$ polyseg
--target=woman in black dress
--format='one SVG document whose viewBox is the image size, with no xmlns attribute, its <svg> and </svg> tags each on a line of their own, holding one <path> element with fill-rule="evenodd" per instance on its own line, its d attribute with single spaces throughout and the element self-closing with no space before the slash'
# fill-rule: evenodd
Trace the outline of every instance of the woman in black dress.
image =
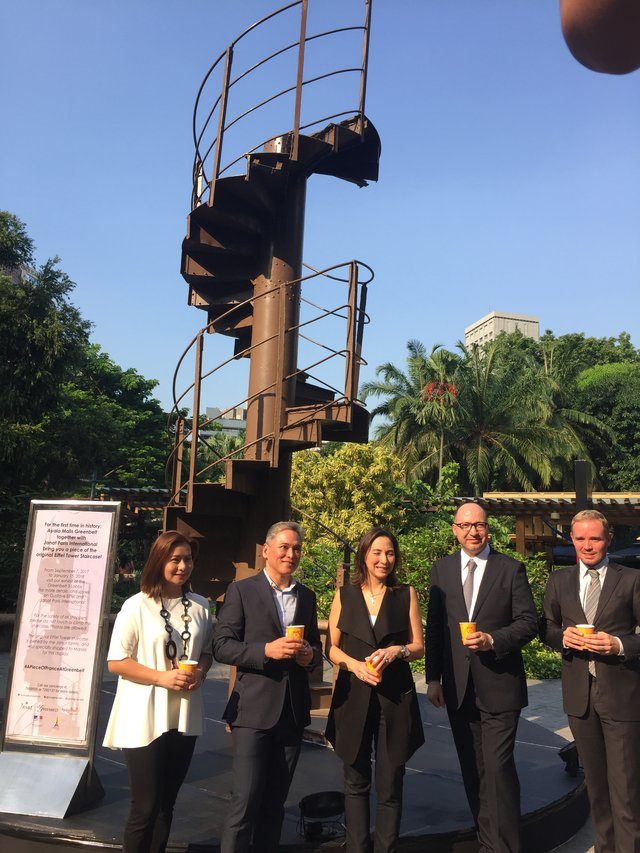
<svg viewBox="0 0 640 853">
<path fill-rule="evenodd" d="M 396 850 L 402 807 L 402 793 L 405 762 L 425 740 L 409 661 L 421 658 L 424 653 L 423 629 L 417 596 L 414 589 L 397 581 L 396 571 L 400 565 L 400 554 L 396 537 L 384 528 L 374 527 L 363 536 L 358 547 L 352 581 L 336 592 L 329 619 L 330 660 L 340 667 L 328 720 L 327 737 L 344 763 L 346 838 L 347 853 L 364 853 L 369 850 L 369 798 L 372 774 L 372 743 L 375 747 L 376 768 L 375 783 L 377 796 L 374 853 L 389 853 Z"/>
</svg>

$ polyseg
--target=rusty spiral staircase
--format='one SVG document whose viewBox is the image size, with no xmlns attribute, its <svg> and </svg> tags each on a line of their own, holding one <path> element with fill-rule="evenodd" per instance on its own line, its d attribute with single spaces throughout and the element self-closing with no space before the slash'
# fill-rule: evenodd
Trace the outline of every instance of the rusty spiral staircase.
<svg viewBox="0 0 640 853">
<path fill-rule="evenodd" d="M 182 250 L 181 272 L 189 286 L 189 304 L 206 312 L 206 323 L 190 343 L 177 366 L 176 378 L 192 352 L 195 356 L 194 380 L 182 394 L 174 380 L 175 444 L 170 460 L 172 497 L 165 509 L 164 529 L 177 529 L 200 541 L 200 556 L 194 584 L 198 590 L 220 601 L 229 582 L 261 569 L 261 547 L 266 529 L 275 521 L 290 517 L 289 493 L 291 453 L 329 441 L 367 441 L 369 416 L 357 397 L 367 289 L 374 275 L 367 265 L 353 260 L 321 270 L 303 271 L 302 251 L 307 180 L 314 174 L 330 175 L 363 187 L 378 177 L 380 137 L 364 113 L 372 0 L 354 0 L 346 7 L 364 9 L 364 22 L 310 33 L 308 17 L 313 0 L 295 0 L 248 28 L 216 59 L 204 79 L 196 100 L 193 124 L 195 147 L 191 209 Z M 293 103 L 288 128 L 223 163 L 230 130 L 287 96 Z M 248 360 L 248 394 L 213 419 L 200 417 L 204 381 L 215 381 L 223 367 Z M 252 105 L 235 107 L 234 88 L 285 54 L 294 57 L 294 83 Z M 346 76 L 359 82 L 356 107 L 306 121 L 307 88 Z M 328 69 L 305 78 L 305 52 L 309 46 L 349 33 L 361 39 L 359 64 Z M 240 43 L 286 15 L 294 15 L 298 38 L 259 60 L 238 68 L 235 59 Z M 246 438 L 241 448 L 202 462 L 207 431 L 230 409 L 246 405 Z M 205 363 L 205 345 L 219 334 L 234 338 L 233 355 L 209 370 Z M 309 337 L 311 325 L 328 320 L 344 322 L 344 338 L 338 343 L 320 342 Z M 299 353 L 301 342 L 319 347 L 318 356 L 301 365 Z M 330 364 L 343 363 L 340 382 L 317 376 Z M 225 466 L 222 482 L 207 482 L 211 468 Z M 340 291 L 337 302 L 326 309 L 317 302 Z M 191 419 L 180 413 L 192 393 Z M 216 74 L 221 86 L 209 96 Z"/>
</svg>

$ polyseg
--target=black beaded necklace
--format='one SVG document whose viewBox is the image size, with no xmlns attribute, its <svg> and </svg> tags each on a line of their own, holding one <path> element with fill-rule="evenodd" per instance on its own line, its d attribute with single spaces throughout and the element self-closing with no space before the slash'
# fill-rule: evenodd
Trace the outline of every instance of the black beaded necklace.
<svg viewBox="0 0 640 853">
<path fill-rule="evenodd" d="M 160 615 L 165 621 L 165 629 L 168 635 L 168 638 L 165 644 L 165 652 L 167 657 L 172 664 L 172 668 L 176 668 L 177 647 L 172 635 L 174 630 L 170 620 L 171 614 L 165 607 L 163 600 L 161 596 L 161 608 Z M 184 630 L 180 635 L 183 642 L 183 653 L 180 657 L 180 660 L 188 660 L 188 651 L 191 634 L 189 630 L 189 625 L 191 618 L 188 611 L 192 603 L 187 597 L 186 593 L 183 589 L 181 599 L 184 609 L 183 616 Z"/>
</svg>

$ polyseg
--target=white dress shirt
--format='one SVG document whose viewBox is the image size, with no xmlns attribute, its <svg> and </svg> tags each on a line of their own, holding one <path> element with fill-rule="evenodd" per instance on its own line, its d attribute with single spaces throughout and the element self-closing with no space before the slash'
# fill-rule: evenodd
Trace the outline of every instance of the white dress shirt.
<svg viewBox="0 0 640 853">
<path fill-rule="evenodd" d="M 286 635 L 286 628 L 294 622 L 297 603 L 297 581 L 294 580 L 288 587 L 284 588 L 278 587 L 271 578 L 266 569 L 263 569 L 264 573 L 271 588 L 283 632 Z"/>
<path fill-rule="evenodd" d="M 596 569 L 599 575 L 601 591 L 604 585 L 609 559 L 607 555 L 601 562 L 594 566 L 586 566 L 581 560 L 579 563 L 579 597 L 581 605 L 584 611 L 587 592 L 591 579 L 588 573 L 588 569 Z M 622 642 L 620 638 L 616 638 L 619 645 L 618 655 L 624 656 L 624 650 Z"/>
<path fill-rule="evenodd" d="M 478 555 L 474 556 L 469 555 L 462 548 L 461 553 L 461 579 L 463 587 L 469 571 L 468 566 L 469 560 L 473 559 L 476 564 L 473 583 L 473 591 L 469 616 L 469 620 L 471 621 L 476 604 L 478 592 L 484 573 L 490 552 L 490 547 L 488 543 L 483 550 Z"/>
</svg>

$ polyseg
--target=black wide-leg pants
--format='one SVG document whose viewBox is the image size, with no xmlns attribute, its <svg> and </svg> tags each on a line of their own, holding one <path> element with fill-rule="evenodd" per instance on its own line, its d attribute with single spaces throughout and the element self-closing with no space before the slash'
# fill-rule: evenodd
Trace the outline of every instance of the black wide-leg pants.
<svg viewBox="0 0 640 853">
<path fill-rule="evenodd" d="M 187 773 L 196 744 L 196 737 L 184 735 L 175 730 L 170 730 L 143 747 L 122 749 L 128 769 L 131 794 L 131 805 L 124 832 L 123 853 L 164 853 L 168 839 L 177 795 Z"/>
<path fill-rule="evenodd" d="M 372 779 L 372 745 L 375 746 L 375 774 L 376 812 L 373 849 L 375 853 L 392 853 L 396 850 L 402 811 L 403 784 L 405 769 L 404 764 L 394 764 L 388 756 L 386 736 L 386 723 L 376 691 L 372 691 L 360 749 L 353 765 L 344 764 L 345 811 L 346 827 L 346 853 L 367 853 L 370 849 L 370 795 Z"/>
</svg>

